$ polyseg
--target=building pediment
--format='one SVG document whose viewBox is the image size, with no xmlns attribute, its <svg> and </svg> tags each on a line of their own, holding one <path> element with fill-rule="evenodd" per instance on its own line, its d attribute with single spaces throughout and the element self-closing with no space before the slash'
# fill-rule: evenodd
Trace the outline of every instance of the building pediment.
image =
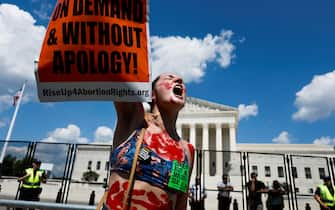
<svg viewBox="0 0 335 210">
<path fill-rule="evenodd" d="M 182 110 L 181 112 L 182 114 L 189 113 L 214 113 L 231 112 L 236 112 L 238 111 L 237 108 L 208 101 L 196 98 L 191 97 L 187 97 L 185 106 Z"/>
</svg>

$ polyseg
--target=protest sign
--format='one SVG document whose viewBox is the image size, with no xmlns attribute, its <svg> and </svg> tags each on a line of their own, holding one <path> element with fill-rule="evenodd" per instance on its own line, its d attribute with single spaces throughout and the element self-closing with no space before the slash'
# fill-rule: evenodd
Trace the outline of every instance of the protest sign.
<svg viewBox="0 0 335 210">
<path fill-rule="evenodd" d="M 149 53 L 148 6 L 148 0 L 58 0 L 50 20 L 41 51 L 37 69 L 35 73 L 37 82 L 39 99 L 44 102 L 57 101 L 96 100 L 133 101 L 151 101 L 151 74 L 149 66 Z"/>
</svg>

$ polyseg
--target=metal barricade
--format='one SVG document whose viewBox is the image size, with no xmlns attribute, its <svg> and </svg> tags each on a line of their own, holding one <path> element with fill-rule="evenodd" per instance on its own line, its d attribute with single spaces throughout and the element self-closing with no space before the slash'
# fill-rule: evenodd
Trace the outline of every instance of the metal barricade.
<svg viewBox="0 0 335 210">
<path fill-rule="evenodd" d="M 238 152 L 210 150 L 203 150 L 197 149 L 190 185 L 194 184 L 194 178 L 198 176 L 201 180 L 201 189 L 205 189 L 208 195 L 205 201 L 206 209 L 215 210 L 218 205 L 217 200 L 218 190 L 217 185 L 221 180 L 223 174 L 228 174 L 234 189 L 230 194 L 235 204 L 235 208 L 246 210 L 248 193 L 246 187 L 251 171 L 259 174 L 258 178 L 270 188 L 274 179 L 281 182 L 287 193 L 284 197 L 285 203 L 285 210 L 301 210 L 310 205 L 312 210 L 319 207 L 313 199 L 314 191 L 317 185 L 322 183 L 322 176 L 329 175 L 335 182 L 335 158 L 326 156 L 308 156 L 293 154 L 261 153 L 253 152 Z M 10 141 L 3 162 L 0 183 L 2 190 L 0 194 L 0 199 L 10 203 L 10 199 L 15 203 L 22 201 L 13 201 L 18 198 L 20 186 L 16 179 L 21 176 L 24 169 L 30 167 L 33 158 L 41 159 L 42 163 L 52 163 L 52 172 L 49 176 L 47 183 L 43 185 L 40 204 L 44 202 L 49 203 L 68 203 L 72 205 L 79 205 L 96 204 L 95 198 L 100 198 L 107 184 L 109 172 L 109 156 L 112 145 L 74 144 L 69 144 L 23 141 Z M 99 176 L 94 178 L 94 172 L 99 172 Z M 264 205 L 267 196 L 265 193 L 263 197 Z M 3 145 L 3 141 L 0 141 L 0 149 Z M 215 145 L 209 145 L 209 148 L 215 148 Z M 230 209 L 234 207 L 232 201 Z M 87 180 L 84 174 L 88 175 Z"/>
<path fill-rule="evenodd" d="M 21 208 L 25 210 L 28 209 L 32 208 L 36 208 L 40 210 L 95 210 L 95 207 L 93 206 L 80 205 L 66 204 L 50 203 L 44 202 L 40 202 L 22 201 L 12 200 L 0 199 L 0 206 L 2 206 L 6 207 L 7 210 L 9 210 L 12 208 Z"/>
</svg>

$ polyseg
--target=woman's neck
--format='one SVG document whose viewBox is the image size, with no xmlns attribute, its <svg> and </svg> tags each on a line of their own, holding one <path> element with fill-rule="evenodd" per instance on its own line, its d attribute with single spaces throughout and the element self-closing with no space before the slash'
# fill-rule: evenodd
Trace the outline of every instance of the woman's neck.
<svg viewBox="0 0 335 210">
<path fill-rule="evenodd" d="M 160 126 L 162 130 L 166 130 L 167 132 L 170 136 L 171 137 L 176 140 L 179 140 L 180 138 L 176 130 L 176 124 L 177 116 L 170 113 L 171 114 L 167 114 L 167 112 L 163 112 L 166 114 L 160 114 L 162 113 L 158 111 L 160 110 L 153 110 L 152 116 L 155 123 L 159 126 Z"/>
</svg>

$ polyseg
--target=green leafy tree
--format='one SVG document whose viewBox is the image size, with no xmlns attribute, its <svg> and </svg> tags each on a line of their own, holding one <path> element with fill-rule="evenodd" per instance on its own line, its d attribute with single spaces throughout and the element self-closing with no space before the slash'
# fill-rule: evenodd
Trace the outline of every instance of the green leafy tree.
<svg viewBox="0 0 335 210">
<path fill-rule="evenodd" d="M 31 165 L 29 159 L 26 158 L 19 160 L 18 161 L 16 157 L 9 154 L 5 156 L 3 161 L 2 168 L 2 175 L 9 176 L 14 176 L 18 177 L 23 175 L 25 169 L 31 167 Z"/>
<path fill-rule="evenodd" d="M 13 170 L 14 164 L 16 161 L 16 157 L 15 157 L 11 155 L 6 155 L 3 160 L 2 169 L 2 175 L 9 176 L 13 176 Z"/>
<path fill-rule="evenodd" d="M 21 160 L 17 160 L 14 164 L 13 169 L 13 176 L 19 177 L 25 174 L 25 169 L 32 167 L 31 162 L 29 159 L 25 158 Z"/>
</svg>

